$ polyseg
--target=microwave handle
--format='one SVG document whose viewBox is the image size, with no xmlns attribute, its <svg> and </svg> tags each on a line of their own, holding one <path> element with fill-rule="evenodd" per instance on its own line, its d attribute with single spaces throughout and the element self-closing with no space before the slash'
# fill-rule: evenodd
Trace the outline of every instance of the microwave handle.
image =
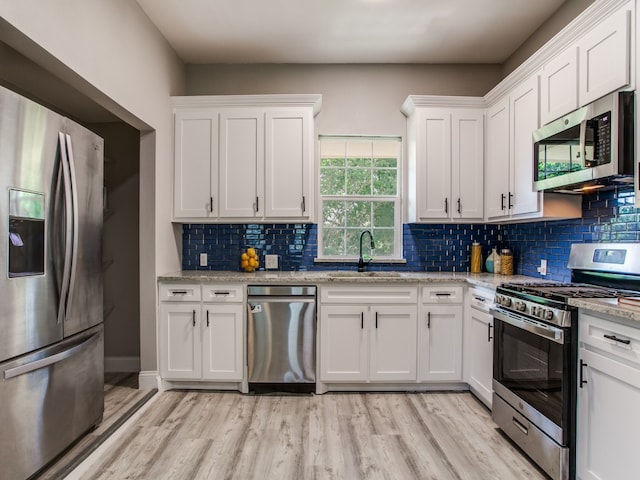
<svg viewBox="0 0 640 480">
<path fill-rule="evenodd" d="M 583 167 L 586 166 L 586 139 L 587 121 L 586 119 L 580 122 L 580 138 L 579 143 L 580 141 L 579 148 L 578 157 L 581 157 L 581 162 Z"/>
</svg>

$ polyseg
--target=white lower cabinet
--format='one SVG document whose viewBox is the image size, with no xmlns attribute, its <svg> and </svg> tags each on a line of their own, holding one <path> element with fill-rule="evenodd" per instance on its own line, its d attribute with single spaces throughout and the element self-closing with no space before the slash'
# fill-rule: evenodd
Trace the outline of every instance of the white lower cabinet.
<svg viewBox="0 0 640 480">
<path fill-rule="evenodd" d="M 218 380 L 241 381 L 243 377 L 243 320 L 244 309 L 243 305 L 209 305 L 202 306 L 202 358 L 203 362 L 202 375 L 203 380 Z"/>
<path fill-rule="evenodd" d="M 222 287 L 207 285 L 169 285 L 161 284 L 160 289 L 159 347 L 160 373 L 163 380 L 184 381 L 224 381 L 239 382 L 243 380 L 244 336 L 244 290 L 242 286 Z"/>
<path fill-rule="evenodd" d="M 581 480 L 614 480 L 633 477 L 638 469 L 637 451 L 640 444 L 640 362 L 640 329 L 634 328 L 591 315 L 580 314 L 580 336 L 577 423 L 577 478 Z"/>
<path fill-rule="evenodd" d="M 420 345 L 418 353 L 419 364 L 418 381 L 456 382 L 462 380 L 462 327 L 463 317 L 462 296 L 462 286 L 445 286 L 423 287 L 419 331 Z"/>
<path fill-rule="evenodd" d="M 489 409 L 492 405 L 493 355 L 493 316 L 488 312 L 496 291 L 484 289 L 470 288 L 464 324 L 465 332 L 464 366 L 465 370 L 465 378 L 473 394 L 477 396 Z"/>
<path fill-rule="evenodd" d="M 187 380 L 200 379 L 202 372 L 200 330 L 200 304 L 186 303 L 163 303 L 160 307 L 159 335 L 160 345 L 160 372 L 163 379 L 172 379 Z"/>
<path fill-rule="evenodd" d="M 407 382 L 416 380 L 417 318 L 417 288 L 413 287 L 372 288 L 352 287 L 339 288 L 329 287 L 321 290 L 321 298 L 332 299 L 337 303 L 330 304 L 320 301 L 320 381 L 329 383 L 336 382 Z M 412 299 L 411 304 L 380 305 L 375 302 L 375 298 L 383 298 L 393 303 L 403 303 L 405 298 Z"/>
</svg>

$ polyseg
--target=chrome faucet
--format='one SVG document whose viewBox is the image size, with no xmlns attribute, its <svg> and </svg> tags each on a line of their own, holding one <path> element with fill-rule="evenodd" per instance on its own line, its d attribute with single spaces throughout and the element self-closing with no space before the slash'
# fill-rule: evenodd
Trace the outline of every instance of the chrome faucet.
<svg viewBox="0 0 640 480">
<path fill-rule="evenodd" d="M 361 232 L 359 243 L 359 255 L 357 272 L 364 272 L 366 267 L 370 262 L 372 260 L 369 260 L 365 263 L 362 252 L 362 248 L 363 238 L 365 234 L 368 234 L 370 238 L 370 245 L 371 249 L 375 249 L 375 246 L 372 234 L 369 230 L 365 230 Z"/>
</svg>

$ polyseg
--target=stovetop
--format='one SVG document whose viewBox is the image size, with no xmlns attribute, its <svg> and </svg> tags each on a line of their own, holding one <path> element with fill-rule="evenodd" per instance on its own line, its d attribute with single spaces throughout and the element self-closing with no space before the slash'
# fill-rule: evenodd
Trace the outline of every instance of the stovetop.
<svg viewBox="0 0 640 480">
<path fill-rule="evenodd" d="M 512 292 L 526 295 L 530 297 L 538 297 L 542 299 L 565 303 L 570 298 L 615 298 L 623 296 L 640 296 L 640 292 L 633 291 L 580 283 L 548 283 L 533 282 L 529 283 L 522 283 L 504 284 L 500 286 L 502 293 Z"/>
</svg>

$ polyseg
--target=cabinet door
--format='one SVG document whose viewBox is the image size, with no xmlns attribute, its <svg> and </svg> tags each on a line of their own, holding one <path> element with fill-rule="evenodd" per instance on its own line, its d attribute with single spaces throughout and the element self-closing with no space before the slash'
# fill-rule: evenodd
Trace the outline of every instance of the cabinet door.
<svg viewBox="0 0 640 480">
<path fill-rule="evenodd" d="M 468 379 L 471 390 L 479 397 L 482 402 L 490 408 L 492 403 L 493 357 L 493 342 L 492 333 L 493 319 L 490 314 L 480 311 L 474 308 L 469 308 L 469 321 L 467 324 L 469 328 L 468 336 L 469 340 L 469 362 L 468 360 L 469 372 Z"/>
<path fill-rule="evenodd" d="M 534 76 L 521 84 L 510 94 L 510 113 L 511 117 L 510 128 L 511 147 L 510 152 L 510 170 L 511 182 L 510 197 L 508 202 L 512 215 L 520 215 L 538 212 L 540 208 L 540 194 L 533 189 L 533 145 L 532 134 L 539 126 L 539 99 L 538 76 Z"/>
<path fill-rule="evenodd" d="M 174 218 L 197 218 L 216 217 L 218 213 L 217 185 L 218 165 L 218 113 L 212 109 L 189 109 L 176 111 L 174 122 L 175 127 L 174 156 Z"/>
<path fill-rule="evenodd" d="M 334 381 L 366 381 L 368 377 L 368 364 L 367 353 L 369 348 L 368 343 L 368 335 L 369 323 L 366 307 L 343 305 L 322 305 L 320 309 L 321 314 L 320 321 L 321 369 L 320 373 L 321 381 L 327 382 Z"/>
<path fill-rule="evenodd" d="M 471 219 L 483 219 L 484 213 L 484 126 L 484 113 L 480 110 L 452 110 L 452 155 L 451 168 L 452 188 L 451 199 L 452 203 L 451 210 L 452 218 Z"/>
<path fill-rule="evenodd" d="M 371 310 L 370 363 L 370 380 L 375 381 L 415 381 L 417 373 L 417 306 L 372 306 Z"/>
<path fill-rule="evenodd" d="M 421 334 L 419 355 L 420 361 L 420 368 L 419 379 L 423 381 L 458 381 L 462 379 L 461 363 L 462 355 L 462 336 L 463 306 L 423 305 L 420 323 Z"/>
<path fill-rule="evenodd" d="M 264 180 L 265 198 L 265 207 L 264 214 L 266 218 L 289 218 L 306 219 L 310 218 L 312 209 L 310 192 L 313 150 L 311 125 L 312 121 L 312 112 L 308 109 L 289 109 L 285 110 L 266 111 L 265 137 L 265 176 Z"/>
<path fill-rule="evenodd" d="M 160 318 L 159 322 L 160 338 L 160 366 L 162 378 L 169 380 L 188 380 L 201 378 L 201 348 L 200 325 L 200 304 L 163 303 L 160 307 Z"/>
<path fill-rule="evenodd" d="M 243 377 L 243 318 L 244 308 L 240 303 L 233 305 L 203 305 L 202 310 L 202 359 L 203 365 L 202 378 L 206 380 L 218 380 L 241 381 Z"/>
<path fill-rule="evenodd" d="M 581 480 L 609 480 L 631 478 L 638 469 L 637 451 L 640 442 L 640 369 L 625 364 L 594 352 L 580 348 L 580 360 L 586 364 L 582 370 L 583 378 L 588 382 L 578 389 L 577 456 L 577 478 Z"/>
<path fill-rule="evenodd" d="M 417 163 L 418 177 L 418 203 L 419 217 L 423 219 L 445 219 L 450 217 L 452 208 L 450 195 L 451 187 L 451 114 L 449 109 L 431 108 L 424 108 L 419 114 Z"/>
<path fill-rule="evenodd" d="M 623 9 L 616 13 L 596 27 L 578 42 L 579 54 L 579 100 L 581 106 L 591 102 L 607 94 L 629 84 L 630 62 L 630 11 Z"/>
<path fill-rule="evenodd" d="M 487 115 L 487 139 L 485 196 L 487 216 L 487 220 L 498 219 L 508 216 L 509 174 L 509 152 L 510 148 L 509 133 L 509 99 L 505 98 L 488 110 Z"/>
<path fill-rule="evenodd" d="M 261 216 L 264 209 L 262 180 L 264 176 L 264 113 L 260 110 L 238 108 L 234 109 L 222 110 L 220 114 L 220 202 L 219 211 L 220 217 L 231 218 L 243 218 Z"/>
<path fill-rule="evenodd" d="M 544 65 L 541 75 L 540 95 L 541 99 L 540 103 L 541 107 L 541 124 L 546 124 L 578 108 L 578 51 L 576 47 L 571 47 Z"/>
</svg>

